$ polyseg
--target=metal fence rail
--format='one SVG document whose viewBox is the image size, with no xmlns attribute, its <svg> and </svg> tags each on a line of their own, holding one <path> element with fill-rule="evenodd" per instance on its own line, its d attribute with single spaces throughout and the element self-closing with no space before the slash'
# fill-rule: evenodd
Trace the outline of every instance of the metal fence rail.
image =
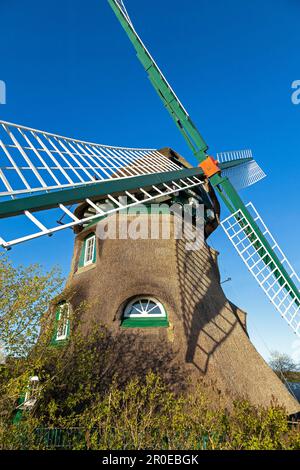
<svg viewBox="0 0 300 470">
<path fill-rule="evenodd" d="M 81 427 L 74 427 L 70 428 L 38 428 L 34 430 L 34 445 L 40 449 L 49 450 L 68 450 L 75 449 L 86 450 L 90 448 L 90 443 L 89 445 L 90 438 L 96 434 L 97 438 L 93 438 L 94 445 L 101 442 L 101 433 L 96 429 L 88 429 Z M 209 437 L 207 433 L 204 433 L 198 436 L 198 450 L 206 450 L 208 446 Z M 215 437 L 221 441 L 224 440 L 224 436 L 219 436 L 215 435 Z M 126 436 L 124 436 L 124 450 L 126 450 Z M 116 431 L 112 430 L 113 434 Z"/>
<path fill-rule="evenodd" d="M 35 440 L 36 446 L 47 449 L 65 449 L 65 450 L 74 448 L 74 446 L 79 445 L 86 447 L 85 430 L 79 427 L 75 427 L 71 428 L 38 428 L 34 430 Z"/>
</svg>

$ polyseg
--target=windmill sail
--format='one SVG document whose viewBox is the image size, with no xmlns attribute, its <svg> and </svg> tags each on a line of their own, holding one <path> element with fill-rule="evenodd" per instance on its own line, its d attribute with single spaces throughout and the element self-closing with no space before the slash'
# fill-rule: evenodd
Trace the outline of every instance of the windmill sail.
<svg viewBox="0 0 300 470">
<path fill-rule="evenodd" d="M 269 230 L 251 202 L 246 207 L 253 215 L 254 219 L 261 229 L 268 240 L 272 250 L 270 250 L 263 245 L 250 226 L 244 213 L 240 210 L 230 216 L 222 221 L 222 227 L 241 258 L 262 289 L 276 309 L 300 338 L 300 307 L 299 296 L 300 280 L 298 276 Z M 274 254 L 280 261 L 280 265 L 275 263 Z M 292 288 L 289 282 L 291 278 L 296 289 Z"/>
<path fill-rule="evenodd" d="M 179 166 L 154 149 L 141 149 L 106 146 L 64 137 L 14 124 L 0 121 L 0 198 L 7 197 L 13 199 L 30 194 L 72 188 L 94 184 L 99 181 L 134 177 L 149 174 L 180 170 Z"/>
<path fill-rule="evenodd" d="M 130 207 L 151 202 L 181 191 L 202 185 L 202 170 L 198 168 L 184 168 L 155 149 L 143 149 L 107 146 L 73 139 L 22 126 L 0 121 L 0 218 L 23 215 L 33 228 L 28 234 L 8 240 L 0 237 L 0 246 L 8 249 L 17 244 L 45 235 L 51 235 L 58 231 L 78 225 L 84 225 L 96 219 Z M 49 217 L 45 223 L 34 213 L 50 209 L 57 209 L 70 220 L 62 225 L 58 222 L 49 226 Z M 68 206 L 84 201 L 88 204 L 87 214 L 80 217 L 72 213 Z M 105 197 L 109 203 L 105 208 L 96 204 L 94 200 Z"/>
<path fill-rule="evenodd" d="M 116 0 L 116 3 L 120 9 L 126 19 L 131 26 L 133 27 L 132 23 L 126 9 L 124 4 L 122 0 Z"/>
<path fill-rule="evenodd" d="M 108 0 L 108 1 L 129 37 L 137 53 L 138 58 L 142 64 L 152 84 L 158 95 L 163 102 L 165 107 L 169 112 L 177 127 L 184 137 L 192 151 L 200 160 L 205 158 L 208 147 L 202 136 L 190 117 L 187 111 L 157 64 L 139 36 L 132 23 L 123 2 L 119 0 Z"/>
<path fill-rule="evenodd" d="M 137 57 L 143 66 L 151 82 L 184 138 L 203 168 L 211 183 L 217 190 L 224 203 L 232 214 L 226 222 L 237 230 L 238 234 L 244 233 L 245 241 L 258 250 L 258 254 L 263 253 L 262 263 L 272 269 L 272 273 L 288 297 L 292 291 L 297 307 L 300 303 L 300 295 L 299 290 L 294 281 L 295 276 L 291 276 L 268 240 L 264 231 L 258 224 L 259 219 L 253 215 L 237 193 L 234 183 L 241 187 L 252 184 L 264 176 L 262 171 L 253 160 L 246 157 L 246 161 L 242 162 L 237 155 L 221 164 L 224 173 L 220 174 L 219 168 L 207 153 L 208 147 L 195 125 L 149 53 L 131 23 L 123 3 L 117 0 L 108 0 L 109 3 L 130 40 L 137 53 Z M 240 239 L 235 243 L 235 235 L 231 240 L 237 248 L 241 244 Z M 232 168 L 240 166 L 239 171 Z M 296 318 L 298 311 L 291 317 Z M 293 330 L 300 334 L 298 328 Z M 232 160 L 240 160 L 238 163 Z M 270 265 L 268 259 L 272 260 Z M 285 280 L 282 287 L 283 278 Z"/>
<path fill-rule="evenodd" d="M 257 183 L 266 177 L 266 175 L 262 169 L 254 159 L 251 150 L 241 150 L 239 151 L 235 151 L 219 153 L 217 155 L 217 159 L 220 163 L 220 167 L 222 171 L 222 175 L 228 177 L 234 187 L 238 190 L 243 189 Z"/>
</svg>

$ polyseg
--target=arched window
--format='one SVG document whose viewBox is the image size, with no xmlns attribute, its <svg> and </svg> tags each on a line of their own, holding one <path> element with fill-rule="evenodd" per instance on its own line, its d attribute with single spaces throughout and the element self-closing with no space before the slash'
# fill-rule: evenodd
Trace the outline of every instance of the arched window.
<svg viewBox="0 0 300 470">
<path fill-rule="evenodd" d="M 164 307 L 161 302 L 154 298 L 147 296 L 140 296 L 132 299 L 128 302 L 124 309 L 122 321 L 122 327 L 153 327 L 160 326 L 164 327 L 169 326 L 166 311 Z"/>
</svg>

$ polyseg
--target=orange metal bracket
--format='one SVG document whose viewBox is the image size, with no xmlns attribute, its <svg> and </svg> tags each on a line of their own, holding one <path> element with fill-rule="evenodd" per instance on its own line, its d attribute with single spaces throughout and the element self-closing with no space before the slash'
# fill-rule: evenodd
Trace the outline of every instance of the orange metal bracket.
<svg viewBox="0 0 300 470">
<path fill-rule="evenodd" d="M 201 167 L 206 177 L 208 177 L 208 178 L 216 174 L 221 172 L 221 170 L 219 166 L 218 165 L 218 161 L 213 158 L 214 157 L 208 156 L 200 165 L 199 163 L 199 167 Z"/>
</svg>

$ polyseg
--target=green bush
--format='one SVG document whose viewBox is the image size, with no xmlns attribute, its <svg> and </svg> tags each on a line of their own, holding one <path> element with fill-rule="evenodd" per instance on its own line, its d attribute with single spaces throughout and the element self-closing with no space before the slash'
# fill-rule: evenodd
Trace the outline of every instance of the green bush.
<svg viewBox="0 0 300 470">
<path fill-rule="evenodd" d="M 1 449 L 32 449 L 61 448 L 103 450 L 145 449 L 152 450 L 190 450 L 213 449 L 258 450 L 300 449 L 300 429 L 290 429 L 284 409 L 274 406 L 267 408 L 258 408 L 243 400 L 236 400 L 231 411 L 220 408 L 212 409 L 204 390 L 199 390 L 190 396 L 178 396 L 168 390 L 168 388 L 156 374 L 149 372 L 144 380 L 136 378 L 131 380 L 123 389 L 115 381 L 103 396 L 99 393 L 94 396 L 92 401 L 79 412 L 72 412 L 72 399 L 68 404 L 70 415 L 61 415 L 57 403 L 53 400 L 48 402 L 47 413 L 50 423 L 45 423 L 45 414 L 38 416 L 29 413 L 24 415 L 20 423 L 16 425 L 2 421 L 0 428 Z M 76 398 L 74 402 L 75 409 L 78 403 Z"/>
<path fill-rule="evenodd" d="M 40 341 L 30 355 L 22 359 L 9 359 L 0 369 L 0 449 L 73 449 L 112 450 L 137 449 L 160 450 L 200 450 L 204 449 L 239 450 L 251 450 L 300 449 L 300 428 L 290 427 L 284 409 L 275 404 L 269 408 L 257 407 L 243 399 L 235 400 L 229 410 L 222 403 L 222 397 L 212 396 L 211 390 L 199 385 L 197 389 L 192 392 L 174 390 L 167 378 L 158 371 L 140 369 L 135 377 L 127 378 L 120 358 L 124 351 L 129 349 L 127 343 L 122 344 L 122 338 L 112 336 L 106 328 L 95 325 L 87 337 L 74 332 L 68 345 L 62 348 L 50 347 L 48 341 Z M 22 420 L 13 424 L 19 397 L 25 393 L 30 375 L 39 375 L 40 385 L 36 405 L 30 411 L 22 410 Z"/>
</svg>

